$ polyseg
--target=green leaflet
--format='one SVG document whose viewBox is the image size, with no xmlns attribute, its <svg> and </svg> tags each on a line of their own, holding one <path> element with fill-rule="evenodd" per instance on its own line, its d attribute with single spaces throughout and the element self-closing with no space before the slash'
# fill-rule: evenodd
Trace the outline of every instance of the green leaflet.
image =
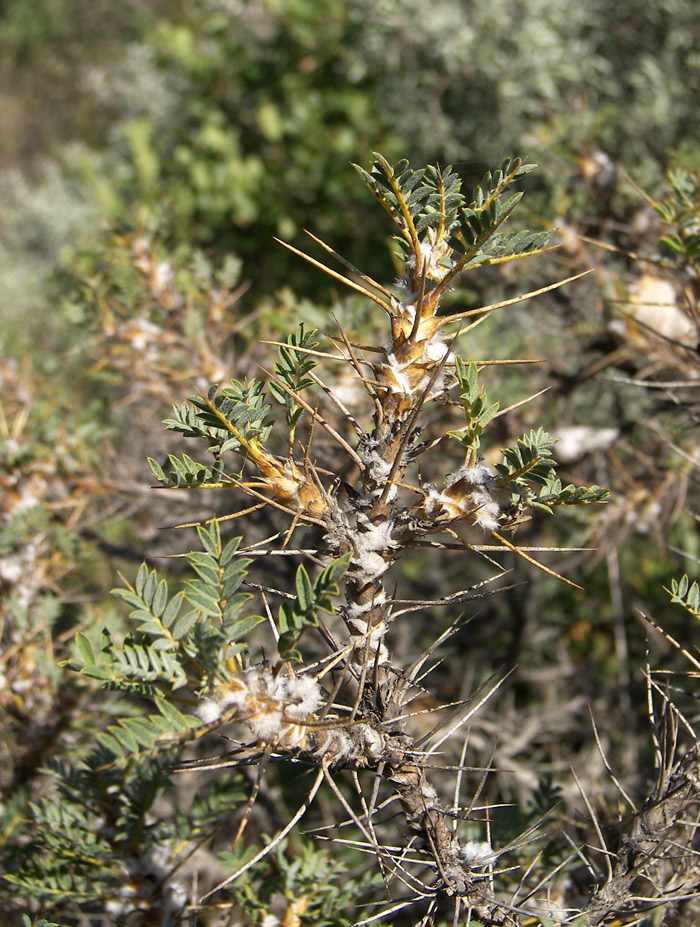
<svg viewBox="0 0 700 927">
<path fill-rule="evenodd" d="M 499 408 L 499 402 L 489 403 L 485 391 L 480 388 L 478 381 L 478 372 L 476 364 L 471 361 L 466 366 L 462 358 L 458 354 L 455 358 L 456 370 L 460 392 L 460 400 L 467 419 L 467 428 L 447 433 L 457 440 L 468 450 L 476 453 L 480 445 L 480 439 L 484 429 L 497 413 Z"/>
<path fill-rule="evenodd" d="M 280 608 L 278 614 L 278 623 L 280 634 L 278 649 L 281 660 L 299 662 L 302 658 L 300 653 L 296 648 L 301 636 L 308 627 L 318 626 L 317 612 L 322 611 L 331 614 L 335 610 L 331 599 L 339 594 L 338 582 L 346 572 L 350 564 L 352 553 L 347 553 L 333 561 L 319 575 L 313 584 L 304 566 L 300 565 L 297 571 L 295 583 L 297 595 L 293 602 L 285 601 Z"/>
<path fill-rule="evenodd" d="M 307 351 L 315 349 L 319 344 L 314 337 L 317 331 L 306 332 L 302 322 L 295 333 L 288 335 L 287 346 L 280 347 L 278 351 L 278 359 L 273 370 L 277 378 L 287 389 L 283 388 L 279 383 L 270 382 L 269 387 L 270 392 L 278 402 L 286 408 L 286 424 L 291 428 L 296 426 L 304 413 L 304 409 L 287 390 L 298 395 L 315 383 L 307 374 L 319 364 Z M 304 350 L 294 350 L 300 348 Z"/>
<path fill-rule="evenodd" d="M 273 420 L 269 415 L 270 405 L 265 402 L 264 384 L 254 379 L 248 382 L 231 380 L 229 386 L 222 388 L 215 385 L 211 386 L 206 396 L 189 396 L 184 404 L 173 404 L 174 416 L 163 421 L 167 428 L 178 432 L 189 438 L 204 439 L 212 453 L 218 457 L 227 451 L 241 452 L 245 449 L 242 441 L 258 440 L 264 443 L 269 435 Z"/>
<path fill-rule="evenodd" d="M 594 484 L 588 487 L 563 486 L 557 477 L 551 449 L 557 442 L 544 429 L 538 428 L 519 438 L 515 446 L 503 450 L 504 462 L 495 466 L 500 477 L 499 484 L 513 493 L 520 501 L 534 509 L 550 514 L 554 506 L 602 503 L 608 500 L 610 492 Z M 532 483 L 542 487 L 538 495 L 534 490 Z"/>
<path fill-rule="evenodd" d="M 684 574 L 680 580 L 671 579 L 671 602 L 680 605 L 694 617 L 700 619 L 700 586 L 697 581 L 690 582 L 688 575 Z"/>
<path fill-rule="evenodd" d="M 250 595 L 240 591 L 250 559 L 237 556 L 240 537 L 222 543 L 218 521 L 197 528 L 203 549 L 186 555 L 194 574 L 175 595 L 170 595 L 167 581 L 145 563 L 139 568 L 133 585 L 115 590 L 113 594 L 129 606 L 133 632 L 119 643 L 107 630 L 103 630 L 98 650 L 91 635 L 81 632 L 76 634 L 73 658 L 65 664 L 73 670 L 98 681 L 101 685 L 153 699 L 159 713 L 138 719 L 122 719 L 101 732 L 98 738 L 103 747 L 122 762 L 128 755 L 157 750 L 161 735 L 187 731 L 200 722 L 175 705 L 185 686 L 195 690 L 208 688 L 213 680 L 229 678 L 230 668 L 227 661 L 244 650 L 247 635 L 264 619 L 260 616 L 243 614 Z"/>
</svg>

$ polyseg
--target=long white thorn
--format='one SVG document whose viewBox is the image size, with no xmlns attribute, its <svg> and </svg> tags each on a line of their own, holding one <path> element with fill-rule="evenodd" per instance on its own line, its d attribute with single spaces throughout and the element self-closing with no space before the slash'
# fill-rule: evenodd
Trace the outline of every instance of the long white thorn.
<svg viewBox="0 0 700 927">
<path fill-rule="evenodd" d="M 307 811 L 316 795 L 324 779 L 324 768 L 322 767 L 319 771 L 313 784 L 305 800 L 298 810 L 283 829 L 260 851 L 234 873 L 216 886 L 200 899 L 200 905 L 218 891 L 230 884 L 267 856 L 290 832 Z"/>
<path fill-rule="evenodd" d="M 439 748 L 474 716 L 477 712 L 495 693 L 505 682 L 511 674 L 512 669 L 494 685 L 467 713 L 463 715 L 451 726 L 447 729 L 444 733 L 426 752 L 426 756 L 434 754 Z"/>
</svg>

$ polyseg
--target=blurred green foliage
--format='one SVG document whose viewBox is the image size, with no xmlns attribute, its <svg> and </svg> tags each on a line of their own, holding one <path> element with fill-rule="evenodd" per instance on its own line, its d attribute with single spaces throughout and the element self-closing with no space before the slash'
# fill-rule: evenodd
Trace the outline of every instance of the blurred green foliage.
<svg viewBox="0 0 700 927">
<path fill-rule="evenodd" d="M 81 182 L 110 221 L 131 217 L 144 206 L 166 209 L 175 241 L 222 254 L 233 250 L 254 267 L 256 293 L 302 280 L 297 264 L 271 242 L 274 234 L 290 238 L 316 213 L 316 231 L 372 274 L 387 270 L 389 257 L 381 245 L 382 235 L 345 167 L 349 160 L 361 162 L 368 150 L 383 150 L 390 159 L 407 150 L 419 161 L 452 161 L 472 181 L 505 150 L 521 151 L 544 163 L 541 214 L 590 215 L 615 192 L 615 170 L 621 166 L 645 186 L 658 181 L 664 168 L 675 163 L 691 166 L 699 153 L 693 118 L 700 79 L 696 42 L 699 18 L 694 0 L 659 3 L 591 4 L 471 0 L 441 0 L 428 11 L 415 0 L 397 2 L 312 0 L 277 3 L 213 0 L 114 5 L 98 0 L 85 9 L 77 0 L 13 1 L 0 27 L 6 39 L 5 76 L 30 74 L 40 87 L 27 90 L 44 130 L 39 148 L 27 153 L 36 169 L 43 152 L 60 157 L 65 176 Z M 41 254 L 54 261 L 59 249 L 48 229 L 65 227 L 66 203 L 80 203 L 80 193 L 51 192 L 48 178 L 37 186 L 56 207 L 33 220 L 47 241 L 4 241 L 12 261 Z M 19 142 L 6 156 L 14 165 L 26 155 Z M 21 214 L 38 192 L 11 206 Z M 80 93 L 67 99 L 58 95 L 78 83 Z M 312 296 L 315 283 L 303 278 L 305 293 Z M 72 68 L 70 83 L 60 68 Z M 95 228 L 90 215 L 82 229 Z"/>
</svg>

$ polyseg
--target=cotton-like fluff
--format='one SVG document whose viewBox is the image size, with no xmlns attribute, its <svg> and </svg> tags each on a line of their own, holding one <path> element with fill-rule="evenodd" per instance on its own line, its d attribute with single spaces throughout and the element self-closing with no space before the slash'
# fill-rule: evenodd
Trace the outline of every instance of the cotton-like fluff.
<svg viewBox="0 0 700 927">
<path fill-rule="evenodd" d="M 389 477 L 392 467 L 392 463 L 383 459 L 377 450 L 369 450 L 363 457 L 363 462 L 367 467 L 371 476 L 375 482 L 384 482 Z"/>
<path fill-rule="evenodd" d="M 442 363 L 454 363 L 454 356 L 446 346 L 439 332 L 432 332 L 429 337 L 418 340 L 411 351 L 404 350 L 401 354 L 402 360 L 392 351 L 387 349 L 384 362 L 376 366 L 375 373 L 382 385 L 393 393 L 397 393 L 409 398 L 415 397 L 427 389 L 433 379 L 435 369 Z M 442 394 L 445 387 L 445 373 L 441 372 L 434 380 L 431 387 L 429 398 Z"/>
<path fill-rule="evenodd" d="M 375 448 L 367 451 L 363 455 L 363 462 L 366 468 L 371 481 L 375 484 L 371 494 L 376 498 L 380 496 L 385 492 L 386 484 L 390 476 L 392 468 L 392 462 L 384 460 Z M 398 487 L 394 484 L 389 489 L 385 500 L 390 503 L 395 499 L 398 492 Z"/>
<path fill-rule="evenodd" d="M 496 485 L 497 473 L 492 467 L 481 464 L 474 466 L 463 466 L 450 477 L 446 488 L 442 491 L 431 485 L 425 486 L 425 495 L 422 508 L 426 518 L 434 521 L 443 518 L 451 520 L 460 520 L 470 516 L 473 524 L 487 531 L 498 530 L 502 513 L 502 500 L 506 494 Z"/>
<path fill-rule="evenodd" d="M 384 641 L 388 626 L 383 622 L 377 625 L 368 633 L 367 624 L 359 620 L 354 620 L 350 622 L 362 633 L 349 637 L 345 643 L 353 647 L 353 658 L 356 663 L 362 664 L 366 661 L 371 665 L 381 665 L 387 662 L 389 658 L 389 653 Z"/>
<path fill-rule="evenodd" d="M 490 843 L 486 841 L 468 841 L 461 846 L 460 851 L 460 856 L 467 865 L 473 868 L 484 868 L 496 858 L 492 847 Z"/>
<path fill-rule="evenodd" d="M 386 752 L 387 735 L 379 728 L 367 722 L 347 727 L 327 727 L 317 731 L 314 736 L 315 745 L 314 754 L 318 759 L 322 758 L 331 765 L 340 765 L 351 761 L 359 766 L 375 764 Z"/>
<path fill-rule="evenodd" d="M 484 487 L 472 491 L 470 498 L 473 509 L 474 524 L 486 531 L 495 531 L 499 526 L 499 517 L 501 513 L 501 508 L 499 504 L 490 494 Z"/>
<path fill-rule="evenodd" d="M 497 473 L 492 467 L 483 464 L 474 466 L 465 466 L 459 469 L 452 477 L 447 492 L 448 496 L 453 489 L 458 490 L 457 498 L 461 498 L 462 507 L 471 514 L 476 525 L 487 531 L 496 530 L 499 526 L 499 517 L 501 513 L 501 506 L 498 498 L 499 492 L 495 484 Z"/>
<path fill-rule="evenodd" d="M 322 701 L 320 686 L 316 680 L 309 676 L 298 676 L 274 675 L 268 667 L 259 668 L 255 667 L 248 670 L 225 686 L 221 686 L 213 692 L 213 696 L 202 701 L 196 712 L 204 724 L 211 724 L 221 719 L 227 710 L 235 709 L 234 718 L 246 724 L 258 740 L 287 748 L 303 747 L 308 731 L 308 724 Z"/>
<path fill-rule="evenodd" d="M 391 554 L 396 546 L 392 538 L 393 523 L 388 518 L 372 524 L 367 518 L 358 517 L 358 530 L 353 538 L 354 552 L 354 564 L 351 572 L 352 576 L 362 583 L 369 583 L 374 581 L 386 572 L 391 561 Z"/>
<path fill-rule="evenodd" d="M 203 699 L 198 705 L 196 709 L 196 713 L 204 725 L 212 724 L 221 719 L 223 712 L 220 702 L 215 699 Z"/>
<path fill-rule="evenodd" d="M 361 619 L 378 606 L 384 605 L 387 601 L 387 595 L 386 590 L 382 589 L 374 595 L 373 598 L 363 603 L 353 603 L 346 606 L 343 610 L 346 618 L 358 629 L 366 629 L 366 617 L 362 623 L 357 619 Z"/>
<path fill-rule="evenodd" d="M 289 717 L 297 719 L 305 718 L 314 713 L 321 704 L 322 698 L 319 684 L 310 676 L 288 678 L 287 683 L 287 690 L 290 701 L 286 709 L 286 713 Z"/>
<path fill-rule="evenodd" d="M 420 243 L 421 265 L 420 272 L 426 275 L 430 280 L 437 281 L 442 280 L 450 268 L 444 264 L 449 260 L 452 250 L 446 240 L 442 240 L 436 243 L 429 241 L 424 241 Z M 407 260 L 407 268 L 415 273 L 417 260 L 412 253 Z"/>
<path fill-rule="evenodd" d="M 400 393 L 406 396 L 411 396 L 414 390 L 405 371 L 409 370 L 411 366 L 410 362 L 400 363 L 393 353 L 389 353 L 383 368 L 386 382 L 390 387 L 392 392 Z"/>
</svg>

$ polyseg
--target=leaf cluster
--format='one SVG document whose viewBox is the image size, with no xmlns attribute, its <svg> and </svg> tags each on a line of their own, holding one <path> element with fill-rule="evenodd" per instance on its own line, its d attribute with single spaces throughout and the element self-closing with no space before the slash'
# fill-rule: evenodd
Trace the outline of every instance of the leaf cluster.
<svg viewBox="0 0 700 927">
<path fill-rule="evenodd" d="M 289 841 L 282 841 L 270 855 L 266 866 L 255 868 L 247 886 L 240 879 L 228 886 L 228 890 L 253 923 L 258 923 L 274 899 L 286 906 L 282 914 L 289 924 L 300 924 L 301 919 L 318 927 L 348 927 L 357 921 L 353 913 L 361 902 L 381 887 L 381 874 L 364 868 L 361 858 L 354 867 L 352 856 L 345 861 L 339 861 L 307 838 L 296 839 L 292 853 Z M 236 871 L 244 859 L 239 847 L 237 852 L 220 853 L 221 862 L 231 871 Z"/>
<path fill-rule="evenodd" d="M 130 619 L 136 629 L 119 644 L 107 630 L 103 630 L 99 650 L 84 631 L 76 634 L 76 652 L 67 665 L 70 669 L 97 680 L 105 687 L 151 698 L 158 712 L 147 717 L 125 718 L 98 735 L 98 740 L 120 761 L 131 753 L 152 751 L 164 735 L 186 732 L 199 723 L 196 719 L 181 712 L 173 702 L 183 701 L 178 691 L 188 686 L 202 693 L 218 680 L 227 679 L 240 656 L 246 649 L 246 636 L 264 619 L 256 615 L 244 615 L 243 610 L 251 594 L 239 591 L 251 560 L 237 556 L 240 537 L 223 544 L 218 523 L 215 519 L 208 527 L 199 526 L 198 534 L 204 550 L 189 553 L 186 558 L 196 576 L 186 581 L 183 589 L 170 597 L 166 580 L 144 563 L 138 571 L 134 586 L 114 590 L 113 594 L 131 606 Z"/>
<path fill-rule="evenodd" d="M 201 835 L 213 831 L 226 814 L 244 803 L 247 797 L 246 781 L 239 771 L 232 773 L 225 773 L 210 783 L 206 790 L 198 790 L 193 797 L 190 806 L 186 809 L 176 808 L 175 827 L 180 839 L 196 839 Z"/>
<path fill-rule="evenodd" d="M 82 763 L 61 763 L 51 760 L 47 771 L 55 782 L 56 794 L 12 809 L 14 817 L 23 816 L 29 829 L 25 837 L 19 839 L 4 826 L 0 854 L 4 880 L 12 887 L 13 898 L 26 897 L 44 902 L 43 909 L 53 911 L 58 903 L 113 905 L 126 916 L 132 910 L 159 912 L 169 923 L 172 916 L 171 879 L 194 846 L 211 838 L 220 826 L 246 799 L 241 774 L 225 775 L 197 791 L 188 807 L 178 807 L 174 815 L 163 816 L 159 807 L 165 789 L 173 787 L 166 769 L 177 760 L 177 753 L 161 753 L 157 761 L 138 756 L 138 761 L 120 765 L 111 762 L 111 752 L 99 744 Z"/>
<path fill-rule="evenodd" d="M 422 246 L 443 243 L 447 246 L 438 263 L 451 278 L 456 273 L 476 266 L 538 253 L 545 249 L 554 234 L 553 230 L 538 232 L 517 231 L 504 235 L 497 230 L 509 218 L 522 196 L 522 192 L 506 195 L 509 186 L 518 178 L 530 172 L 536 165 L 523 163 L 520 158 L 507 159 L 497 171 L 486 173 L 481 185 L 475 188 L 470 203 L 461 192 L 461 180 L 451 167 L 441 169 L 438 165 L 414 171 L 405 159 L 392 165 L 381 155 L 374 153 L 370 171 L 355 165 L 365 183 L 398 227 L 402 237 L 398 240 L 404 253 L 413 252 L 417 266 L 421 263 Z"/>
<path fill-rule="evenodd" d="M 455 438 L 465 447 L 472 458 L 476 460 L 476 455 L 484 429 L 497 413 L 499 408 L 499 402 L 489 403 L 485 390 L 479 386 L 477 365 L 471 360 L 466 366 L 461 356 L 455 355 L 455 370 L 459 385 L 460 400 L 467 419 L 466 430 L 462 429 L 448 432 L 450 436 Z"/>
<path fill-rule="evenodd" d="M 471 203 L 462 210 L 462 222 L 454 244 L 463 255 L 459 262 L 463 270 L 499 258 L 504 258 L 538 252 L 545 248 L 553 234 L 553 230 L 536 233 L 521 231 L 505 235 L 497 234 L 497 230 L 509 217 L 523 196 L 522 191 L 511 194 L 504 198 L 508 187 L 518 178 L 535 169 L 537 165 L 523 163 L 519 157 L 503 161 L 500 169 L 485 174 L 481 184 L 474 189 Z"/>
<path fill-rule="evenodd" d="M 529 483 L 535 483 L 542 486 L 546 486 L 555 466 L 551 451 L 556 441 L 540 427 L 519 438 L 515 446 L 503 450 L 504 462 L 495 465 L 500 477 L 500 483 L 519 496 L 529 497 L 532 493 Z"/>
<path fill-rule="evenodd" d="M 82 902 L 119 898 L 126 883 L 130 884 L 130 895 L 138 894 L 138 872 L 148 872 L 151 854 L 171 837 L 172 826 L 152 818 L 153 807 L 168 782 L 162 767 L 156 762 L 133 764 L 125 768 L 101 765 L 104 753 L 96 750 L 87 765 L 69 767 L 53 761 L 48 769 L 55 781 L 59 798 L 43 798 L 28 805 L 25 811 L 32 823 L 30 843 L 12 842 L 3 849 L 5 868 L 4 879 L 13 885 L 18 893 L 54 903 L 63 900 Z M 141 886 L 150 894 L 148 886 Z"/>
<path fill-rule="evenodd" d="M 161 485 L 167 488 L 194 488 L 200 486 L 214 486 L 229 485 L 228 481 L 223 479 L 223 472 L 217 468 L 213 470 L 183 453 L 181 458 L 169 453 L 167 458 L 170 468 L 167 472 L 154 458 L 148 457 L 148 464 L 154 476 Z"/>
<path fill-rule="evenodd" d="M 563 485 L 560 480 L 552 474 L 536 499 L 530 501 L 531 507 L 550 512 L 553 506 L 568 505 L 596 504 L 609 501 L 610 496 L 610 490 L 594 484 L 586 487 L 578 487 L 572 484 Z"/>
<path fill-rule="evenodd" d="M 700 620 L 700 586 L 697 581 L 690 582 L 688 575 L 684 574 L 680 580 L 671 579 L 671 602 L 675 604 L 679 604 L 694 617 Z"/>
<path fill-rule="evenodd" d="M 499 474 L 499 484 L 510 491 L 516 499 L 534 509 L 551 514 L 554 506 L 589 504 L 607 501 L 609 494 L 607 490 L 595 485 L 588 487 L 576 487 L 572 484 L 564 486 L 556 476 L 555 465 L 551 450 L 557 441 L 540 427 L 519 438 L 515 446 L 503 450 L 504 462 L 496 465 L 496 469 Z M 532 484 L 542 487 L 539 494 L 535 493 Z"/>
<path fill-rule="evenodd" d="M 415 170 L 410 168 L 408 160 L 403 159 L 392 165 L 380 154 L 374 152 L 369 172 L 357 164 L 353 165 L 367 186 L 401 230 L 410 245 L 415 241 L 415 237 L 430 229 L 429 236 L 434 239 L 450 233 L 457 224 L 460 211 L 467 203 L 461 191 L 461 180 L 451 167 L 440 169 L 437 165 Z"/>
<path fill-rule="evenodd" d="M 271 381 L 269 385 L 270 392 L 280 404 L 286 408 L 286 423 L 291 428 L 295 428 L 304 411 L 294 397 L 315 383 L 308 375 L 318 364 L 314 357 L 306 352 L 316 348 L 318 344 L 314 337 L 316 330 L 306 331 L 302 322 L 295 333 L 291 333 L 287 339 L 287 345 L 279 348 L 277 361 L 274 368 L 275 374 L 279 382 Z"/>
<path fill-rule="evenodd" d="M 682 262 L 696 273 L 700 273 L 700 172 L 693 173 L 682 169 L 677 169 L 669 173 L 672 195 L 662 202 L 654 204 L 656 210 L 670 229 L 668 233 L 661 237 L 661 242 L 681 257 Z"/>
<path fill-rule="evenodd" d="M 339 581 L 346 572 L 351 562 L 352 554 L 349 552 L 334 560 L 322 571 L 313 584 L 303 564 L 299 566 L 295 577 L 296 597 L 293 601 L 284 601 L 278 612 L 278 622 L 280 633 L 278 644 L 280 659 L 284 662 L 294 661 L 301 662 L 303 658 L 301 654 L 296 648 L 301 636 L 307 628 L 318 626 L 318 612 L 333 614 L 335 609 L 331 598 L 339 594 Z"/>
<path fill-rule="evenodd" d="M 243 382 L 233 379 L 229 386 L 222 389 L 215 385 L 210 388 L 206 396 L 189 396 L 185 403 L 173 405 L 175 416 L 164 421 L 166 428 L 180 433 L 189 438 L 203 438 L 208 441 L 209 450 L 218 457 L 228 450 L 243 453 L 252 441 L 263 443 L 269 435 L 274 420 L 269 416 L 270 405 L 265 403 L 264 384 L 254 379 L 248 382 Z"/>
</svg>

